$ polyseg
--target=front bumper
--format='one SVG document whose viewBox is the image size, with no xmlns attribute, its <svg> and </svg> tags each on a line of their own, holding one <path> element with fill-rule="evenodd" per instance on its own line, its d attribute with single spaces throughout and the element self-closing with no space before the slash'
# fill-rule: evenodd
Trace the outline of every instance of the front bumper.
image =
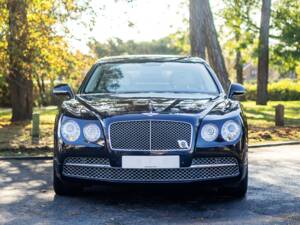
<svg viewBox="0 0 300 225">
<path fill-rule="evenodd" d="M 176 154 L 180 155 L 180 168 L 164 169 L 122 169 L 121 162 L 122 155 L 126 155 L 130 154 L 139 155 L 138 152 L 108 152 L 104 146 L 103 149 L 86 148 L 64 147 L 58 152 L 56 149 L 54 161 L 56 175 L 62 180 L 75 182 L 88 183 L 178 183 L 191 183 L 198 182 L 202 183 L 209 182 L 234 183 L 238 182 L 244 177 L 247 166 L 247 149 L 243 149 L 236 147 L 241 145 L 233 147 L 219 148 L 197 149 L 193 153 L 175 152 L 170 153 L 166 152 L 162 154 Z M 141 155 L 146 153 L 139 153 Z"/>
</svg>

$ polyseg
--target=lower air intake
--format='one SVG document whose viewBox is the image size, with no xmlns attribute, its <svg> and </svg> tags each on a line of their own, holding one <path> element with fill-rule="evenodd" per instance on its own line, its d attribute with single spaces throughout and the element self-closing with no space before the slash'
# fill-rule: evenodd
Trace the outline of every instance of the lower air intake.
<svg viewBox="0 0 300 225">
<path fill-rule="evenodd" d="M 95 160 L 72 160 L 66 159 L 63 168 L 63 175 L 65 176 L 93 180 L 123 182 L 183 182 L 194 181 L 211 180 L 239 176 L 239 167 L 236 159 L 229 157 L 217 158 L 205 158 L 201 160 L 194 160 L 191 167 L 184 167 L 173 169 L 125 169 L 118 167 L 112 167 L 105 163 L 104 165 L 98 164 L 94 164 Z M 76 161 L 84 162 L 94 162 L 89 164 L 83 163 L 76 163 Z"/>
</svg>

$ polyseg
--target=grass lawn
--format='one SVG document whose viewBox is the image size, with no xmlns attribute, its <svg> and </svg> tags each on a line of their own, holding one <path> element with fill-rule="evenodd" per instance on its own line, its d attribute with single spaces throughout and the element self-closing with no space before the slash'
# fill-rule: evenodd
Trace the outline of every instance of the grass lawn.
<svg viewBox="0 0 300 225">
<path fill-rule="evenodd" d="M 38 108 L 34 109 L 35 112 L 40 112 L 40 137 L 39 144 L 32 144 L 31 133 L 31 121 L 24 122 L 11 124 L 10 122 L 11 114 L 10 110 L 0 108 L 0 156 L 9 155 L 22 155 L 26 154 L 35 155 L 46 155 L 40 150 L 35 150 L 41 147 L 47 146 L 50 150 L 53 146 L 53 125 L 55 120 L 55 116 L 57 112 L 56 107 L 50 106 L 52 107 Z M 52 154 L 49 149 L 45 154 Z M 33 150 L 28 150 L 28 148 Z"/>
<path fill-rule="evenodd" d="M 264 143 L 278 141 L 285 141 L 300 140 L 300 101 L 288 101 L 282 102 L 272 101 L 266 106 L 256 106 L 255 102 L 251 101 L 241 103 L 244 107 L 248 119 L 249 131 L 249 140 L 250 144 Z M 57 110 L 56 107 L 50 106 L 52 107 L 38 108 L 33 110 L 40 113 L 40 133 L 41 135 L 39 144 L 32 144 L 31 135 L 31 121 L 12 124 L 10 123 L 11 111 L 8 109 L 0 109 L 0 156 L 9 155 L 46 155 L 44 154 L 52 155 L 50 150 L 53 146 L 53 126 Z M 285 107 L 285 117 L 286 127 L 275 127 L 274 122 L 275 106 L 282 103 Z M 40 148 L 45 146 L 49 147 L 47 151 L 43 152 Z"/>
<path fill-rule="evenodd" d="M 265 142 L 263 143 L 278 141 L 285 141 L 300 140 L 300 101 L 270 101 L 267 106 L 257 106 L 254 101 L 241 102 L 247 115 L 249 130 L 249 140 L 250 144 L 258 143 Z M 282 103 L 285 107 L 285 127 L 276 127 L 274 122 L 275 114 L 275 106 Z"/>
<path fill-rule="evenodd" d="M 285 120 L 286 126 L 300 126 L 300 101 L 273 101 L 269 102 L 267 106 L 259 106 L 253 101 L 248 101 L 246 102 L 242 102 L 242 104 L 246 113 L 248 121 L 248 124 L 252 126 L 256 126 L 265 127 L 274 126 L 275 108 L 276 105 L 281 104 L 285 106 Z"/>
</svg>

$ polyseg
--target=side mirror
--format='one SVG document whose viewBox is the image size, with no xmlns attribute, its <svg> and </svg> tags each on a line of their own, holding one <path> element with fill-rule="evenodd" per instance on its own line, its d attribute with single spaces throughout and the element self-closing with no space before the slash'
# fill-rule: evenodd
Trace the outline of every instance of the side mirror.
<svg viewBox="0 0 300 225">
<path fill-rule="evenodd" d="M 53 95 L 58 96 L 68 96 L 70 98 L 74 98 L 75 95 L 73 91 L 69 85 L 67 84 L 58 84 L 60 85 L 56 85 L 53 89 Z"/>
<path fill-rule="evenodd" d="M 245 94 L 246 90 L 243 85 L 236 83 L 232 83 L 229 88 L 228 94 L 228 98 L 231 98 L 235 96 L 239 96 Z"/>
</svg>

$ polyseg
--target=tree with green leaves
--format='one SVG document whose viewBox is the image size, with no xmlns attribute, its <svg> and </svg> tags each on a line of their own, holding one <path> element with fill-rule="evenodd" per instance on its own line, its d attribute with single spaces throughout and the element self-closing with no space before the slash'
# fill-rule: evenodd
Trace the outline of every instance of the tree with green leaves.
<svg viewBox="0 0 300 225">
<path fill-rule="evenodd" d="M 296 67 L 300 65 L 300 0 L 280 0 L 273 3 L 272 20 L 271 28 L 277 34 L 272 36 L 275 40 L 276 44 L 271 46 L 271 62 L 282 75 L 283 76 L 291 72 L 295 72 Z"/>
<path fill-rule="evenodd" d="M 98 57 L 111 56 L 130 54 L 179 54 L 183 53 L 183 49 L 179 45 L 178 47 L 177 38 L 175 34 L 156 40 L 148 41 L 136 42 L 132 40 L 124 41 L 118 38 L 112 38 L 107 41 L 103 43 L 93 40 L 89 44 L 89 46 L 92 50 Z"/>
<path fill-rule="evenodd" d="M 225 21 L 225 29 L 228 31 L 225 35 L 229 37 L 227 42 L 230 46 L 230 53 L 235 55 L 235 63 L 234 67 L 236 72 L 236 82 L 243 84 L 244 79 L 243 76 L 243 67 L 245 63 L 245 59 L 244 52 L 252 44 L 255 39 L 256 33 L 251 31 L 249 26 L 248 19 L 252 13 L 258 6 L 258 0 L 228 0 L 224 2 L 225 7 L 221 10 L 220 14 Z"/>
<path fill-rule="evenodd" d="M 17 121 L 22 120 L 31 119 L 32 115 L 33 101 L 33 85 L 31 73 L 32 56 L 32 52 L 29 47 L 29 39 L 28 16 L 27 14 L 28 4 L 26 0 L 10 0 L 7 2 L 8 20 L 7 51 L 8 52 L 9 64 L 8 68 L 9 72 L 8 77 L 8 82 L 10 90 L 12 107 L 12 121 Z"/>
<path fill-rule="evenodd" d="M 83 12 L 89 11 L 89 15 L 93 14 L 93 10 L 88 0 L 79 1 L 73 0 L 50 0 L 46 1 L 24 0 L 0 0 L 1 9 L 0 28 L 0 59 L 2 64 L 6 67 L 8 72 L 1 70 L 1 74 L 4 74 L 8 81 L 11 98 L 12 114 L 12 121 L 18 121 L 31 119 L 33 104 L 33 87 L 36 82 L 43 103 L 45 101 L 43 93 L 45 92 L 45 79 L 52 82 L 58 77 L 63 76 L 69 76 L 70 69 L 75 62 L 73 55 L 69 50 L 67 43 L 64 36 L 69 36 L 69 31 L 65 25 L 68 21 L 79 19 Z"/>
</svg>

